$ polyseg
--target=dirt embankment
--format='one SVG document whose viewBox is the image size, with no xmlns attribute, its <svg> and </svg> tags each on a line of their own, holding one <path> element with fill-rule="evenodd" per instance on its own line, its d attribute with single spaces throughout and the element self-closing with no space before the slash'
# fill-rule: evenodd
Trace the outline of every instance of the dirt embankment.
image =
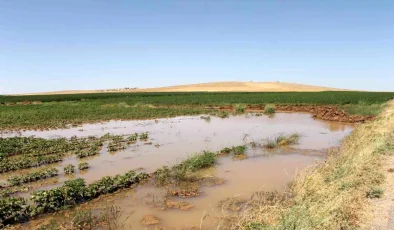
<svg viewBox="0 0 394 230">
<path fill-rule="evenodd" d="M 354 123 L 369 121 L 374 119 L 374 116 L 351 115 L 334 105 L 276 105 L 275 107 L 276 111 L 289 112 L 307 112 L 313 114 L 313 117 L 322 120 L 339 122 Z M 246 110 L 260 111 L 264 111 L 264 105 L 250 105 L 246 106 Z M 223 106 L 215 108 L 211 107 L 209 109 L 214 109 L 233 110 L 235 106 L 228 105 L 230 106 Z"/>
</svg>

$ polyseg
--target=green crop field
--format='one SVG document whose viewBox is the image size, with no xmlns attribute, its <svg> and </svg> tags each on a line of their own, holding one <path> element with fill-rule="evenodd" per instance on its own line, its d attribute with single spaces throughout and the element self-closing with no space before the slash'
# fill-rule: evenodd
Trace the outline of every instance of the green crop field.
<svg viewBox="0 0 394 230">
<path fill-rule="evenodd" d="M 11 129 L 58 128 L 64 127 L 68 124 L 80 124 L 86 122 L 95 122 L 116 119 L 150 119 L 183 115 L 195 115 L 213 112 L 205 108 L 206 106 L 243 104 L 252 105 L 279 104 L 302 105 L 337 105 L 352 113 L 365 115 L 372 114 L 377 114 L 382 107 L 380 105 L 394 98 L 394 92 L 331 92 L 275 92 L 253 93 L 208 93 L 204 92 L 194 93 L 110 93 L 90 94 L 56 95 L 12 96 L 0 96 L 0 121 L 0 129 Z M 42 102 L 32 104 L 28 102 Z"/>
<path fill-rule="evenodd" d="M 357 103 L 361 100 L 369 104 L 380 103 L 384 102 L 390 99 L 394 98 L 394 92 L 368 92 L 328 91 L 326 92 L 248 92 L 214 93 L 202 92 L 180 93 L 107 93 L 85 94 L 55 95 L 38 95 L 16 96 L 0 96 L 0 103 L 13 103 L 27 101 L 56 102 L 73 101 L 99 101 L 103 103 L 116 102 L 125 102 L 130 104 L 139 103 L 154 104 L 177 105 L 193 104 L 204 105 L 231 104 L 235 103 L 258 104 L 274 103 L 279 104 L 352 104 Z"/>
</svg>

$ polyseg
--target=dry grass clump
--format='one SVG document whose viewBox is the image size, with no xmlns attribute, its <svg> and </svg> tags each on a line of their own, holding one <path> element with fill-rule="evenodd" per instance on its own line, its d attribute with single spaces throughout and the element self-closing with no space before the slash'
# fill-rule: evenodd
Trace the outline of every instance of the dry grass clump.
<svg viewBox="0 0 394 230">
<path fill-rule="evenodd" d="M 290 145 L 297 144 L 300 138 L 300 134 L 296 133 L 292 133 L 294 134 L 287 135 L 283 134 L 279 134 L 279 135 L 273 138 L 268 138 L 264 140 L 263 139 L 262 147 L 266 148 L 267 149 L 276 149 L 276 148 Z"/>
<path fill-rule="evenodd" d="M 384 178 L 382 166 L 382 155 L 391 151 L 394 141 L 394 104 L 392 100 L 385 112 L 374 121 L 360 126 L 349 136 L 345 139 L 340 149 L 332 152 L 328 155 L 326 162 L 310 168 L 304 171 L 295 178 L 288 191 L 292 196 L 287 199 L 276 199 L 274 203 L 266 204 L 265 202 L 254 204 L 245 209 L 236 217 L 236 221 L 231 221 L 231 226 L 222 229 L 322 229 L 353 229 L 363 222 L 367 199 L 380 197 L 384 191 L 377 189 L 378 185 L 383 182 Z"/>
</svg>

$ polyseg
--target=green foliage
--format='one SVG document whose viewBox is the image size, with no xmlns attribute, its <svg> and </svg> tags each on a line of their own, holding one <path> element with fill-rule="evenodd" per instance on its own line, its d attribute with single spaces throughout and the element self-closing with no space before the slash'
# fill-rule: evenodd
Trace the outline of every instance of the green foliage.
<svg viewBox="0 0 394 230">
<path fill-rule="evenodd" d="M 233 151 L 234 155 L 240 155 L 245 153 L 247 149 L 248 148 L 244 145 L 240 146 L 236 146 L 232 148 L 232 153 Z"/>
<path fill-rule="evenodd" d="M 90 167 L 88 163 L 87 162 L 83 162 L 78 165 L 79 170 L 86 170 Z"/>
<path fill-rule="evenodd" d="M 367 116 L 376 116 L 378 115 L 384 110 L 385 106 L 384 104 L 369 104 L 363 101 L 359 101 L 357 104 L 352 104 L 342 105 L 339 107 L 347 112 L 347 113 L 352 114 Z"/>
<path fill-rule="evenodd" d="M 266 106 L 265 104 L 264 110 L 264 114 L 269 115 L 274 114 L 276 112 L 275 109 L 275 105 L 271 104 L 267 104 Z"/>
<path fill-rule="evenodd" d="M 39 190 L 32 193 L 31 199 L 35 205 L 33 211 L 33 216 L 37 214 L 47 213 L 57 211 L 71 207 L 86 200 L 85 195 L 87 189 L 84 180 L 80 178 L 77 179 L 66 181 L 63 186 L 56 188 L 48 190 Z"/>
<path fill-rule="evenodd" d="M 0 228 L 2 228 L 10 224 L 17 223 L 25 221 L 29 218 L 30 214 L 30 206 L 27 204 L 25 199 L 18 197 L 7 197 L 9 198 L 4 198 L 0 199 Z"/>
<path fill-rule="evenodd" d="M 33 137 L 17 137 L 1 138 L 0 136 L 0 153 L 2 153 L 7 157 L 16 155 L 20 155 L 39 156 L 51 154 L 62 154 L 70 150 L 71 147 L 69 143 L 66 138 L 50 139 L 39 138 Z"/>
<path fill-rule="evenodd" d="M 245 154 L 246 150 L 247 150 L 247 146 L 243 145 L 239 146 L 234 146 L 230 148 L 227 147 L 223 149 L 218 152 L 219 156 L 220 154 L 224 154 L 228 155 L 226 154 L 240 155 Z"/>
<path fill-rule="evenodd" d="M 63 160 L 63 156 L 57 155 L 49 155 L 45 156 L 39 156 L 35 157 L 23 156 L 13 157 L 12 159 L 8 158 L 6 158 L 0 161 L 0 173 L 22 169 L 37 167 L 42 165 L 54 163 L 59 162 Z"/>
<path fill-rule="evenodd" d="M 164 185 L 171 177 L 171 173 L 172 173 L 169 167 L 168 166 L 164 166 L 158 169 L 154 172 L 156 182 L 160 185 Z"/>
<path fill-rule="evenodd" d="M 52 168 L 50 169 L 46 169 L 31 173 L 24 175 L 17 176 L 19 175 L 12 176 L 6 180 L 13 186 L 16 186 L 21 184 L 28 183 L 36 181 L 41 180 L 48 178 L 57 176 L 58 175 L 58 171 L 56 168 Z"/>
<path fill-rule="evenodd" d="M 131 171 L 123 175 L 117 175 L 113 177 L 107 176 L 87 186 L 86 185 L 84 180 L 80 178 L 73 180 L 66 181 L 63 186 L 49 190 L 41 190 L 33 192 L 31 199 L 35 204 L 31 207 L 33 216 L 40 214 L 53 212 L 69 208 L 86 201 L 91 200 L 105 194 L 112 193 L 120 189 L 129 187 L 133 184 L 138 183 L 142 180 L 147 178 L 148 174 L 142 173 L 138 174 L 134 171 Z"/>
<path fill-rule="evenodd" d="M 127 139 L 130 144 L 133 143 L 137 142 L 137 141 L 139 134 L 137 133 L 134 134 L 129 136 L 128 139 Z"/>
<path fill-rule="evenodd" d="M 70 164 L 65 167 L 64 168 L 64 172 L 66 175 L 73 174 L 75 171 L 75 166 L 71 164 Z"/>
<path fill-rule="evenodd" d="M 174 167 L 178 168 L 182 168 L 193 172 L 203 168 L 209 167 L 215 164 L 216 160 L 216 154 L 212 152 L 205 151 L 201 154 L 197 154 L 190 157 L 176 166 Z"/>
<path fill-rule="evenodd" d="M 244 113 L 245 111 L 245 105 L 237 104 L 236 106 L 235 104 L 236 113 Z"/>
<path fill-rule="evenodd" d="M 147 132 L 145 133 L 143 133 L 139 135 L 140 140 L 146 141 L 149 137 Z"/>
</svg>

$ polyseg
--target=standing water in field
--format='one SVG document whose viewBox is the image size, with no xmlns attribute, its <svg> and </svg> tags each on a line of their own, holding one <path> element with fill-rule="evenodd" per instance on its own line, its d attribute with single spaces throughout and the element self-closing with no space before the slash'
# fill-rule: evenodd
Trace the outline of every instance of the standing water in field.
<svg viewBox="0 0 394 230">
<path fill-rule="evenodd" d="M 141 221 L 148 215 L 152 215 L 159 220 L 160 224 L 145 227 L 152 230 L 156 226 L 172 229 L 180 229 L 196 227 L 200 227 L 202 215 L 207 214 L 201 226 L 209 229 L 218 221 L 214 216 L 220 214 L 220 206 L 224 200 L 235 196 L 239 199 L 249 199 L 256 191 L 283 191 L 296 172 L 316 162 L 323 160 L 325 152 L 329 148 L 338 146 L 341 140 L 352 131 L 354 125 L 326 122 L 313 119 L 310 114 L 294 113 L 278 113 L 273 117 L 249 115 L 232 116 L 228 118 L 204 117 L 182 117 L 143 121 L 117 121 L 95 124 L 88 124 L 75 128 L 44 131 L 26 131 L 19 133 L 9 133 L 2 136 L 22 135 L 48 138 L 80 136 L 102 136 L 108 133 L 116 135 L 123 135 L 135 133 L 148 133 L 150 138 L 146 141 L 140 141 L 131 145 L 127 149 L 114 153 L 108 152 L 105 144 L 99 155 L 80 160 L 72 156 L 60 163 L 51 165 L 61 170 L 68 164 L 77 165 L 81 162 L 88 162 L 90 166 L 88 170 L 69 176 L 62 176 L 56 184 L 47 185 L 38 189 L 48 189 L 59 185 L 65 180 L 77 177 L 84 178 L 87 183 L 91 183 L 105 176 L 111 176 L 124 173 L 130 170 L 137 169 L 150 173 L 163 166 L 171 166 L 180 162 L 192 154 L 201 152 L 205 150 L 215 152 L 227 147 L 247 144 L 246 159 L 237 161 L 230 156 L 219 157 L 216 166 L 200 172 L 206 180 L 205 184 L 199 187 L 195 197 L 183 198 L 169 195 L 168 188 L 157 187 L 150 184 L 145 185 L 97 200 L 82 206 L 94 210 L 99 209 L 109 204 L 119 206 L 124 214 L 124 224 L 132 229 L 145 229 Z M 277 136 L 282 133 L 286 134 L 297 133 L 301 136 L 297 145 L 275 151 L 268 151 L 263 148 L 257 147 L 263 140 Z M 17 172 L 0 174 L 0 180 L 4 180 L 11 175 L 15 175 Z M 20 196 L 29 196 L 26 192 Z M 31 170 L 23 170 L 24 174 Z"/>
</svg>

